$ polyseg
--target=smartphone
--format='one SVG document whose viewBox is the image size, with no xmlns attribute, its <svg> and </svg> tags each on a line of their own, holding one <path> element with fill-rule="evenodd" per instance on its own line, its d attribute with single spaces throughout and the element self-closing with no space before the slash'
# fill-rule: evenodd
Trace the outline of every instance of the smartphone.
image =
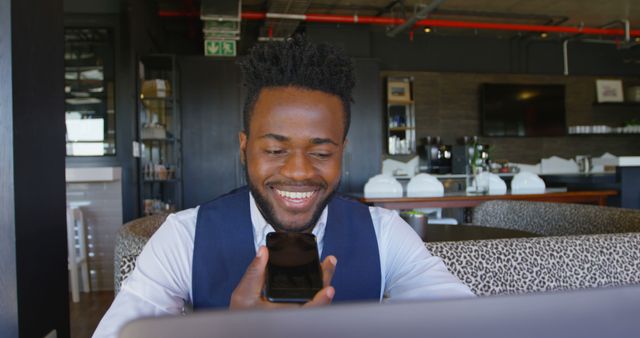
<svg viewBox="0 0 640 338">
<path fill-rule="evenodd" d="M 269 254 L 265 292 L 266 298 L 272 302 L 283 302 L 304 303 L 312 299 L 323 287 L 322 274 L 318 252 L 316 238 L 313 234 L 303 233 L 277 232 L 267 233 L 266 242 Z"/>
</svg>

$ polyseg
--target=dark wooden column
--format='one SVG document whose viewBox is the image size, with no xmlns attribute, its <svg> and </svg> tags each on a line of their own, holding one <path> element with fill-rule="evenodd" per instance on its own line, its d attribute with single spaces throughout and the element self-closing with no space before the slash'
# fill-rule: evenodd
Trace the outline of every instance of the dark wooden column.
<svg viewBox="0 0 640 338">
<path fill-rule="evenodd" d="M 65 192 L 64 58 L 63 0 L 12 0 L 10 4 L 11 69 L 13 124 L 13 180 L 14 188 L 13 195 L 15 242 L 15 263 L 17 287 L 19 337 L 43 337 L 55 330 L 58 337 L 69 337 L 68 281 L 66 235 Z M 4 16 L 8 11 L 3 9 L 0 15 Z M 6 164 L 3 160 L 3 172 Z"/>
<path fill-rule="evenodd" d="M 15 223 L 13 194 L 14 196 L 13 161 L 13 114 L 11 76 L 11 40 L 7 37 L 11 36 L 10 0 L 0 0 L 0 310 L 0 332 L 7 337 L 18 337 L 18 315 L 15 248 Z"/>
</svg>

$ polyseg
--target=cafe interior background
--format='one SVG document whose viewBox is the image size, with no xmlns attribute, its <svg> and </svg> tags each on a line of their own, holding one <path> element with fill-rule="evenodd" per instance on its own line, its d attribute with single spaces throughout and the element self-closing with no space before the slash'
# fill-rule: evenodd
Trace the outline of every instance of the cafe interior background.
<svg viewBox="0 0 640 338">
<path fill-rule="evenodd" d="M 560 156 L 551 166 L 575 165 L 575 175 L 549 172 L 553 184 L 585 189 L 621 189 L 615 171 L 615 157 L 640 156 L 640 3 L 635 1 L 523 0 L 444 1 L 354 0 L 350 1 L 236 0 L 215 1 L 179 0 L 34 0 L 30 1 L 0 0 L 0 79 L 2 214 L 0 297 L 9 336 L 42 337 L 55 330 L 58 336 L 88 337 L 113 297 L 114 251 L 117 232 L 122 224 L 147 215 L 193 207 L 245 183 L 238 154 L 237 132 L 241 129 L 243 90 L 236 60 L 257 42 L 281 39 L 300 31 L 316 42 L 328 42 L 344 49 L 354 59 L 356 80 L 349 144 L 344 157 L 341 191 L 361 197 L 368 179 L 385 171 L 402 182 L 419 172 L 468 177 L 469 147 L 484 146 L 483 169 L 513 175 L 518 164 L 539 165 L 542 160 Z M 77 303 L 70 295 L 67 241 L 77 242 L 77 228 L 67 237 L 67 208 L 82 209 L 89 278 Z M 491 101 L 506 91 L 524 100 L 541 93 L 559 107 L 542 122 L 526 124 L 526 117 L 499 123 L 512 118 L 493 110 Z M 608 205 L 640 208 L 619 194 L 608 199 Z M 466 223 L 464 210 L 447 210 L 444 216 Z M 465 178 L 446 185 L 448 190 L 465 190 Z M 456 156 L 461 156 L 464 165 L 455 167 Z"/>
</svg>

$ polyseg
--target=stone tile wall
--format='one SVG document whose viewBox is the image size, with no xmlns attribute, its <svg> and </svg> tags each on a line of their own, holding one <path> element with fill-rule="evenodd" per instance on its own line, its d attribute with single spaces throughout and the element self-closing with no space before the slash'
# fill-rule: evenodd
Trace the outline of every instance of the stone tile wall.
<svg viewBox="0 0 640 338">
<path fill-rule="evenodd" d="M 122 210 L 122 181 L 119 179 L 115 181 L 67 183 L 67 203 L 71 206 L 79 206 L 83 212 L 85 222 L 87 238 L 87 249 L 90 278 L 90 284 L 92 291 L 101 290 L 113 290 L 114 262 L 114 251 L 116 234 L 123 221 Z"/>
<path fill-rule="evenodd" d="M 595 80 L 600 77 L 588 76 L 559 76 L 500 74 L 445 73 L 425 72 L 382 72 L 383 78 L 389 76 L 412 76 L 414 80 L 414 96 L 416 116 L 416 139 L 427 136 L 440 136 L 445 144 L 454 144 L 459 137 L 466 136 L 480 135 L 479 86 L 483 83 L 546 84 L 566 84 L 566 115 L 567 125 L 595 125 L 602 124 L 617 126 L 633 118 L 640 119 L 640 105 L 627 105 L 613 106 L 595 105 Z M 492 155 L 493 159 L 504 159 L 512 162 L 529 163 L 537 163 L 541 158 L 555 155 L 569 158 L 584 154 L 599 156 L 606 151 L 619 156 L 628 155 L 640 155 L 640 135 L 594 135 L 582 136 L 575 135 L 559 137 L 480 137 L 481 142 L 493 145 Z M 640 84 L 640 78 L 623 78 L 624 86 Z"/>
</svg>

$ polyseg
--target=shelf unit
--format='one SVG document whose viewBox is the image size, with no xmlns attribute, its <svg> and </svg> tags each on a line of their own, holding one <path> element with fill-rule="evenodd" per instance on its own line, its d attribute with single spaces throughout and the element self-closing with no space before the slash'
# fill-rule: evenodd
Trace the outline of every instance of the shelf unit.
<svg viewBox="0 0 640 338">
<path fill-rule="evenodd" d="M 415 126 L 415 107 L 413 99 L 412 90 L 413 78 L 407 77 L 388 77 L 386 83 L 387 89 L 386 104 L 387 136 L 387 151 L 389 155 L 403 155 L 416 153 Z"/>
<path fill-rule="evenodd" d="M 144 57 L 139 60 L 137 93 L 138 119 L 139 169 L 139 176 L 140 216 L 161 213 L 173 212 L 181 209 L 182 199 L 181 124 L 179 105 L 179 96 L 177 63 L 174 55 L 157 54 Z"/>
<path fill-rule="evenodd" d="M 630 101 L 626 101 L 624 102 L 594 102 L 593 101 L 592 106 L 601 107 L 599 106 L 606 107 L 632 107 L 636 108 L 640 107 L 640 102 Z"/>
<path fill-rule="evenodd" d="M 590 137 L 593 136 L 640 136 L 640 132 L 635 132 L 633 133 L 574 133 L 570 133 L 566 135 L 568 136 L 573 137 L 588 136 Z"/>
</svg>

